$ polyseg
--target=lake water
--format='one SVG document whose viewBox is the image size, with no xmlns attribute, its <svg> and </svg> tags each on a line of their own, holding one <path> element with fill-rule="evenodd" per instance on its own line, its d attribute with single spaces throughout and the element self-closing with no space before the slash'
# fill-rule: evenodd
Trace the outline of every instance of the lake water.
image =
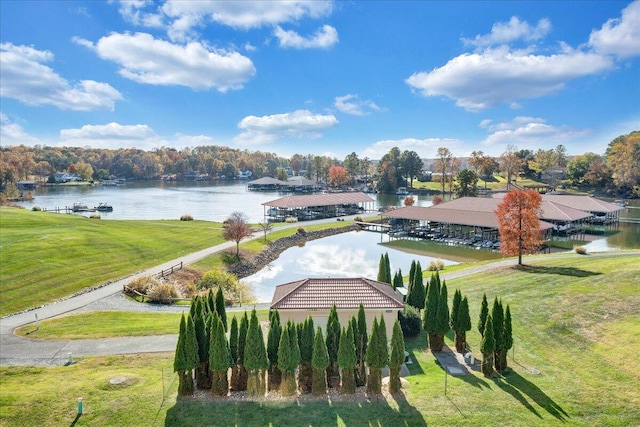
<svg viewBox="0 0 640 427">
<path fill-rule="evenodd" d="M 376 278 L 381 254 L 388 253 L 392 275 L 400 268 L 404 275 L 408 275 L 412 260 L 419 261 L 423 270 L 428 268 L 431 261 L 442 260 L 445 265 L 454 265 L 458 262 L 407 253 L 379 244 L 388 241 L 388 236 L 378 233 L 362 231 L 358 232 L 350 232 L 308 242 L 302 247 L 293 247 L 286 250 L 272 263 L 257 273 L 241 280 L 251 285 L 259 302 L 270 302 L 276 285 L 311 277 L 357 277 Z"/>
</svg>

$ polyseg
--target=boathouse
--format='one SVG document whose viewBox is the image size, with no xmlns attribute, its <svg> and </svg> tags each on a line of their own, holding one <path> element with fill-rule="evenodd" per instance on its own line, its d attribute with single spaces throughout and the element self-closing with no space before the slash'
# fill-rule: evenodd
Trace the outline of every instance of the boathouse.
<svg viewBox="0 0 640 427">
<path fill-rule="evenodd" d="M 287 217 L 292 217 L 296 218 L 300 221 L 327 218 L 339 217 L 347 215 L 352 215 L 374 210 L 374 206 L 375 200 L 369 196 L 361 192 L 345 192 L 341 193 L 334 193 L 310 195 L 292 195 L 263 203 L 265 216 L 269 221 L 278 222 L 285 221 Z"/>
</svg>

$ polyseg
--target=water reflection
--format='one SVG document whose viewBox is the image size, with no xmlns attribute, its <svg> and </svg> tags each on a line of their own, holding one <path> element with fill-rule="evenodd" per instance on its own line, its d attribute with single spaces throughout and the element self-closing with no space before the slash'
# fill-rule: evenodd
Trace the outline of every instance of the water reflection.
<svg viewBox="0 0 640 427">
<path fill-rule="evenodd" d="M 252 286 L 259 302 L 270 302 L 276 285 L 311 277 L 363 277 L 375 279 L 377 275 L 380 256 L 385 253 L 389 253 L 392 275 L 400 268 L 404 275 L 408 275 L 412 260 L 420 261 L 423 270 L 427 269 L 430 262 L 439 259 L 407 253 L 380 245 L 381 241 L 381 234 L 369 232 L 350 232 L 334 236 L 308 242 L 302 247 L 293 247 L 283 252 L 278 259 L 261 271 L 242 280 Z M 442 259 L 445 265 L 452 265 L 458 263 Z M 384 237 L 385 243 L 388 238 Z"/>
</svg>

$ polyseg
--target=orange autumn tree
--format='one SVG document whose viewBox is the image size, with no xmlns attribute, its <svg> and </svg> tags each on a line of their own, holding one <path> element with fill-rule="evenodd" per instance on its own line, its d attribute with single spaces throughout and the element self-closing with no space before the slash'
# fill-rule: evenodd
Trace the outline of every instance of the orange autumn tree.
<svg viewBox="0 0 640 427">
<path fill-rule="evenodd" d="M 540 222 L 539 218 L 541 211 L 540 207 L 542 198 L 539 193 L 534 190 L 512 190 L 507 193 L 495 212 L 498 218 L 500 241 L 500 252 L 507 256 L 511 256 L 518 255 L 518 265 L 522 265 L 522 254 L 534 254 L 542 241 L 540 230 Z"/>
<path fill-rule="evenodd" d="M 332 186 L 337 187 L 347 183 L 349 180 L 349 176 L 347 170 L 343 167 L 335 165 L 330 167 L 328 174 L 328 181 Z"/>
</svg>

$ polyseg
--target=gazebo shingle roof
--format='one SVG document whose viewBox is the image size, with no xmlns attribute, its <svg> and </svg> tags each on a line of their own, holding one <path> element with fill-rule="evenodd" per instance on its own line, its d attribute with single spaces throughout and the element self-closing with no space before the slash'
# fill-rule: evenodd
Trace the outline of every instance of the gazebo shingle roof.
<svg viewBox="0 0 640 427">
<path fill-rule="evenodd" d="M 388 284 L 364 278 L 308 278 L 301 280 L 283 284 L 276 287 L 270 307 L 272 309 L 291 309 L 328 310 L 335 304 L 338 309 L 358 309 L 361 302 L 366 309 L 376 308 L 391 309 L 403 309 L 403 303 L 392 287 Z"/>
</svg>

